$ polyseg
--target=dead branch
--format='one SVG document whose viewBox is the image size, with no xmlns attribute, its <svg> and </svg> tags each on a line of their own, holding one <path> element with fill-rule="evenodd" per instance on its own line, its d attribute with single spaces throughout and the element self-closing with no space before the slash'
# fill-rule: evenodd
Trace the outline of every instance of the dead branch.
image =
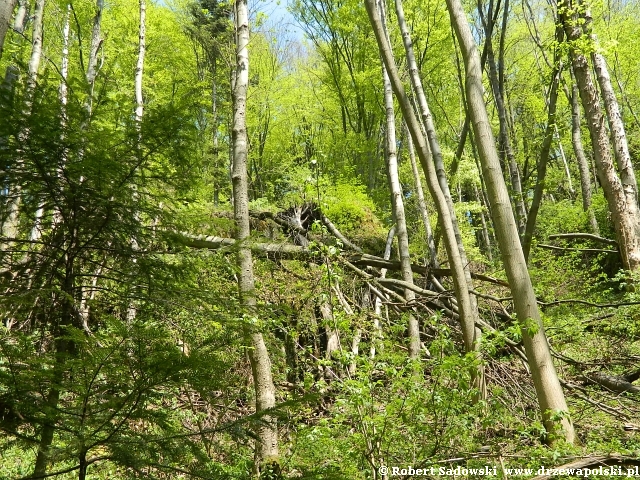
<svg viewBox="0 0 640 480">
<path fill-rule="evenodd" d="M 359 253 L 363 253 L 363 250 L 353 243 L 346 238 L 328 218 L 322 213 L 321 219 L 323 223 L 327 228 L 335 237 L 341 241 L 343 245 L 354 251 Z"/>
<path fill-rule="evenodd" d="M 373 255 L 365 254 L 351 257 L 349 261 L 355 265 L 364 266 L 368 266 L 378 268 L 385 268 L 390 270 L 399 271 L 401 267 L 398 261 L 387 260 Z M 435 269 L 415 264 L 411 264 L 411 268 L 413 272 L 425 275 L 431 274 L 435 276 L 451 276 L 451 270 L 441 268 Z M 471 273 L 472 278 L 477 280 L 484 281 L 506 287 L 510 287 L 506 281 L 482 274 L 475 273 Z"/>
<path fill-rule="evenodd" d="M 587 233 L 567 233 L 565 234 L 557 234 L 549 235 L 549 239 L 580 239 L 591 240 L 598 243 L 603 243 L 608 245 L 617 246 L 617 241 L 610 239 L 604 238 L 593 234 Z"/>
</svg>

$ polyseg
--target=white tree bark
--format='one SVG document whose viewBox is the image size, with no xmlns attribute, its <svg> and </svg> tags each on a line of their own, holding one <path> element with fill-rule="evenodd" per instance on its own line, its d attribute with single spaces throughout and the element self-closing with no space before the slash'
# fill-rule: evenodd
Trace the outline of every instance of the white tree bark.
<svg viewBox="0 0 640 480">
<path fill-rule="evenodd" d="M 572 423 L 569 417 L 566 401 L 555 369 L 538 309 L 535 295 L 518 235 L 518 229 L 503 176 L 492 130 L 485 104 L 479 54 L 466 15 L 459 0 L 446 0 L 453 27 L 463 55 L 466 76 L 465 87 L 469 111 L 481 161 L 483 174 L 487 187 L 496 233 L 513 298 L 517 317 L 521 327 L 523 340 L 529 363 L 543 420 L 551 442 L 557 436 L 574 443 L 575 435 Z"/>
<path fill-rule="evenodd" d="M 366 0 L 366 7 L 384 64 L 388 72 L 392 87 L 397 98 L 404 118 L 415 144 L 417 153 L 425 173 L 429 189 L 441 219 L 443 230 L 445 247 L 452 269 L 454 288 L 458 300 L 461 326 L 466 350 L 473 351 L 476 342 L 475 333 L 475 323 L 463 266 L 460 257 L 448 205 L 438 183 L 434 166 L 430 159 L 429 150 L 418 120 L 414 113 L 410 102 L 399 75 L 392 52 L 383 28 L 374 0 Z"/>
<path fill-rule="evenodd" d="M 30 58 L 28 65 L 27 80 L 27 86 L 25 94 L 24 107 L 24 115 L 29 116 L 31 112 L 33 104 L 33 98 L 37 84 L 38 73 L 42 55 L 44 10 L 45 4 L 45 0 L 37 0 L 36 2 L 33 22 L 32 47 Z M 18 233 L 19 215 L 21 200 L 22 188 L 18 181 L 14 184 L 9 187 L 9 197 L 7 203 L 7 217 L 2 226 L 1 232 L 4 239 L 15 239 Z M 21 146 L 26 144 L 30 133 L 28 127 L 23 127 L 18 135 L 18 140 Z M 24 161 L 23 158 L 16 158 L 15 172 L 19 172 Z M 11 241 L 3 240 L 0 246 L 0 250 L 5 250 Z"/>
<path fill-rule="evenodd" d="M 143 80 L 144 62 L 146 50 L 146 0 L 139 0 L 140 23 L 139 26 L 139 42 L 138 55 L 135 73 L 135 99 L 136 103 L 135 116 L 136 121 L 139 125 L 142 120 L 144 111 L 143 86 Z"/>
<path fill-rule="evenodd" d="M 85 77 L 89 87 L 88 92 L 88 97 L 85 104 L 88 120 L 91 116 L 93 107 L 93 98 L 95 82 L 99 70 L 98 59 L 98 54 L 102 44 L 101 27 L 102 15 L 104 7 L 104 0 L 96 0 L 96 11 L 93 22 L 89 56 Z M 140 100 L 142 97 L 142 71 L 140 74 Z M 144 37 L 145 32 L 142 26 L 143 22 L 141 18 L 140 36 Z M 138 102 L 138 93 L 136 87 L 136 102 Z M 144 57 L 143 59 L 141 68 L 143 68 Z M 140 51 L 138 61 L 140 62 Z M 142 14 L 142 4 L 140 8 Z"/>
<path fill-rule="evenodd" d="M 402 267 L 401 272 L 402 278 L 405 282 L 413 284 L 413 274 L 411 268 L 411 261 L 409 253 L 409 241 L 406 223 L 402 187 L 399 179 L 394 105 L 392 88 L 387 71 L 383 64 L 384 101 L 386 116 L 385 141 L 387 171 L 390 188 L 392 208 L 396 229 L 400 261 Z M 419 358 L 420 350 L 420 335 L 418 319 L 409 311 L 408 326 L 408 335 L 409 341 L 408 350 L 409 358 L 413 360 Z M 405 289 L 404 296 L 408 304 L 415 301 L 415 292 L 409 289 Z M 378 10 L 383 26 L 386 32 L 385 11 L 380 1 L 378 1 Z"/>
<path fill-rule="evenodd" d="M 248 156 L 248 148 L 246 124 L 246 104 L 249 79 L 249 24 L 247 0 L 237 0 L 235 6 L 236 52 L 236 71 L 232 94 L 233 100 L 233 115 L 232 138 L 233 158 L 232 179 L 237 241 L 244 242 L 250 235 L 247 162 Z M 241 244 L 237 255 L 239 270 L 238 279 L 241 301 L 247 317 L 245 332 L 250 347 L 247 351 L 251 365 L 256 398 L 256 412 L 261 414 L 275 406 L 275 388 L 272 377 L 270 357 L 262 333 L 249 325 L 249 321 L 257 316 L 254 278 L 251 249 Z M 279 454 L 278 449 L 278 432 L 276 418 L 268 413 L 261 417 L 262 422 L 258 430 L 259 444 L 256 450 L 257 468 L 259 472 L 278 469 Z"/>
<path fill-rule="evenodd" d="M 572 111 L 572 144 L 578 167 L 580 178 L 583 210 L 587 212 L 592 231 L 596 235 L 600 234 L 599 226 L 591 205 L 592 192 L 591 185 L 591 176 L 589 162 L 585 154 L 582 142 L 580 105 L 579 93 L 577 85 L 574 82 L 570 94 L 567 88 L 564 93 L 570 100 Z"/>
<path fill-rule="evenodd" d="M 451 226 L 455 239 L 458 253 L 464 272 L 464 278 L 467 284 L 467 294 L 470 309 L 469 314 L 475 326 L 479 317 L 476 297 L 468 293 L 474 289 L 465 250 L 456 217 L 452 198 L 447 179 L 441 150 L 433 120 L 423 88 L 410 34 L 404 15 L 402 0 L 395 0 L 395 6 L 398 22 L 402 35 L 411 83 L 417 102 L 423 129 L 426 134 L 428 145 L 435 169 L 439 186 L 449 211 Z M 476 328 L 472 338 L 465 338 L 465 344 L 469 351 L 480 349 L 481 333 L 480 328 Z M 476 377 L 481 397 L 485 397 L 485 387 L 481 368 L 479 368 Z"/>
<path fill-rule="evenodd" d="M 376 345 L 381 345 L 380 342 L 384 336 L 380 320 L 382 317 L 382 299 L 377 295 L 375 294 L 373 328 L 374 326 L 373 336 L 370 349 L 370 358 L 374 359 L 376 352 Z M 388 233 L 383 259 L 389 260 L 391 253 L 392 246 L 395 235 L 395 224 Z M 387 273 L 387 268 L 381 268 L 379 278 L 385 278 Z M 371 291 L 371 286 L 368 287 Z"/>
<path fill-rule="evenodd" d="M 18 0 L 3 0 L 0 4 L 0 58 L 2 58 L 3 48 L 6 34 L 10 26 L 13 14 L 17 1 Z"/>
</svg>

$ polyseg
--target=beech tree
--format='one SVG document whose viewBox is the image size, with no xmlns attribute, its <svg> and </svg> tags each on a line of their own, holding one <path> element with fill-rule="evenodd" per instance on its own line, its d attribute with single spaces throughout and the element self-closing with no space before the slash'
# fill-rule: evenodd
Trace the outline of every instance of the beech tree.
<svg viewBox="0 0 640 480">
<path fill-rule="evenodd" d="M 565 397 L 556 372 L 541 319 L 523 251 L 518 238 L 518 228 L 510 205 L 508 193 L 500 167 L 499 159 L 485 105 L 483 95 L 482 77 L 479 54 L 463 10 L 458 0 L 446 0 L 452 22 L 463 56 L 466 76 L 465 81 L 466 98 L 482 166 L 483 175 L 487 185 L 488 195 L 497 238 L 514 302 L 518 320 L 521 326 L 525 348 L 535 386 L 540 409 L 547 431 L 571 443 L 575 441 L 575 432 L 569 415 Z"/>
</svg>

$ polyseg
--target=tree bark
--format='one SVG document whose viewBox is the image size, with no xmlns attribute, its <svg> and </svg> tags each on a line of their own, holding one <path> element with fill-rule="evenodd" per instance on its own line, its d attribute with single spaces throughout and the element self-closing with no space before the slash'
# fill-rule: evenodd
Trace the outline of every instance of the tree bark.
<svg viewBox="0 0 640 480">
<path fill-rule="evenodd" d="M 598 175 L 613 219 L 624 268 L 633 271 L 640 268 L 640 213 L 637 202 L 635 179 L 630 178 L 629 172 L 618 175 L 611 152 L 605 120 L 600 108 L 600 96 L 594 84 L 587 56 L 579 48 L 579 43 L 582 39 L 582 30 L 578 22 L 578 15 L 562 8 L 558 13 L 570 45 L 570 52 L 574 74 L 579 91 L 590 135 Z"/>
<path fill-rule="evenodd" d="M 592 31 L 592 17 L 589 9 L 587 8 L 584 13 L 584 22 L 582 25 L 583 31 L 588 35 L 592 41 L 594 50 L 591 54 L 595 72 L 602 96 L 610 130 L 612 143 L 621 181 L 625 187 L 633 187 L 636 204 L 638 200 L 638 187 L 633 165 L 631 159 L 625 130 L 618 102 L 612 85 L 611 80 L 604 56 L 598 52 L 598 42 L 597 37 Z"/>
<path fill-rule="evenodd" d="M 45 0 L 37 0 L 36 2 L 33 22 L 32 47 L 28 68 L 27 85 L 24 102 L 24 115 L 29 116 L 31 112 L 33 104 L 33 97 L 36 89 L 39 67 L 42 55 L 43 35 L 43 27 Z M 2 226 L 2 237 L 7 238 L 16 238 L 18 231 L 19 215 L 21 202 L 22 188 L 18 181 L 15 184 L 10 186 L 7 204 L 7 217 Z M 26 144 L 30 132 L 27 127 L 23 127 L 18 135 L 18 141 L 21 146 Z M 24 158 L 17 158 L 15 167 L 16 171 L 20 170 L 24 161 Z M 4 250 L 8 247 L 8 242 L 3 242 L 0 246 L 0 250 Z"/>
<path fill-rule="evenodd" d="M 96 0 L 96 11 L 93 22 L 90 49 L 88 62 L 85 77 L 89 88 L 88 92 L 89 94 L 85 103 L 85 109 L 89 120 L 92 114 L 93 104 L 93 98 L 95 82 L 99 70 L 98 63 L 98 53 L 103 41 L 101 35 L 101 26 L 102 14 L 104 7 L 104 0 Z M 140 96 L 142 99 L 142 70 L 140 76 Z M 141 27 L 139 34 L 143 37 L 145 33 Z M 136 103 L 138 100 L 138 92 L 136 88 Z M 138 60 L 140 62 L 140 51 Z M 142 14 L 142 4 L 140 10 Z M 140 24 L 143 24 L 142 19 Z M 144 68 L 143 65 L 139 68 Z"/>
<path fill-rule="evenodd" d="M 236 240 L 241 243 L 237 253 L 239 291 L 246 318 L 244 332 L 249 344 L 247 351 L 250 360 L 256 398 L 256 413 L 262 414 L 258 434 L 259 443 L 256 449 L 256 464 L 258 472 L 279 470 L 278 436 L 277 421 L 275 417 L 265 412 L 275 407 L 275 388 L 272 377 L 270 357 L 262 333 L 249 323 L 257 314 L 254 277 L 251 250 L 245 243 L 250 235 L 247 161 L 248 157 L 248 149 L 246 123 L 246 103 L 249 80 L 249 24 L 247 0 L 237 0 L 235 6 L 236 52 L 236 74 L 232 92 L 233 106 L 232 144 L 233 154 L 232 180 L 236 229 Z"/>
<path fill-rule="evenodd" d="M 543 421 L 552 441 L 557 436 L 571 442 L 575 441 L 575 433 L 568 412 L 566 401 L 552 359 L 537 304 L 522 248 L 518 239 L 518 230 L 511 206 L 509 196 L 500 166 L 498 154 L 484 101 L 482 78 L 479 55 L 465 13 L 459 0 L 446 0 L 451 19 L 463 56 L 466 75 L 465 90 L 475 138 L 479 151 L 483 174 L 487 187 L 497 238 L 513 297 L 517 317 L 521 326 L 523 340 L 531 370 Z"/>
<path fill-rule="evenodd" d="M 10 26 L 13 14 L 17 1 L 18 0 L 5 0 L 2 2 L 0 2 L 0 59 L 2 58 L 3 48 L 6 34 Z"/>
<path fill-rule="evenodd" d="M 500 155 L 508 166 L 512 191 L 512 196 L 516 211 L 518 227 L 518 231 L 520 235 L 524 235 L 527 218 L 527 214 L 523 196 L 520 175 L 517 163 L 509 135 L 507 112 L 504 95 L 503 75 L 499 73 L 492 45 L 492 35 L 493 29 L 489 27 L 488 20 L 485 19 L 480 1 L 478 4 L 478 11 L 481 17 L 485 32 L 485 39 L 487 52 L 488 72 L 499 120 L 499 132 L 498 143 L 500 147 Z M 508 10 L 508 2 L 505 0 L 504 11 Z M 502 51 L 498 60 L 502 65 Z M 503 30 L 507 27 L 503 21 Z M 493 12 L 489 11 L 489 18 Z"/>
<path fill-rule="evenodd" d="M 373 337 L 371 341 L 370 358 L 374 359 L 376 352 L 376 344 L 381 345 L 381 341 L 384 336 L 380 320 L 382 312 L 382 299 L 376 294 L 374 302 L 374 313 L 373 326 L 374 328 Z M 384 256 L 384 260 L 389 260 L 396 228 L 395 225 L 389 230 L 385 246 Z M 386 278 L 387 268 L 381 268 L 379 278 Z M 371 290 L 371 285 L 369 285 L 369 289 Z"/>
<path fill-rule="evenodd" d="M 144 102 L 142 89 L 143 81 L 144 61 L 146 50 L 146 0 L 139 0 L 139 11 L 140 15 L 138 55 L 135 72 L 135 99 L 136 103 L 135 118 L 138 128 L 142 120 L 144 109 Z"/>
<path fill-rule="evenodd" d="M 374 0 L 366 0 L 365 4 L 384 64 L 390 77 L 391 84 L 414 142 L 422 166 L 424 170 L 430 192 L 440 216 L 444 235 L 444 242 L 448 257 L 452 266 L 454 287 L 460 310 L 460 319 L 466 351 L 472 352 L 476 343 L 474 317 L 464 270 L 460 257 L 448 205 L 438 183 L 434 166 L 430 158 L 429 150 L 418 120 L 414 113 L 410 102 L 399 75 L 392 52 L 383 28 Z"/>
</svg>

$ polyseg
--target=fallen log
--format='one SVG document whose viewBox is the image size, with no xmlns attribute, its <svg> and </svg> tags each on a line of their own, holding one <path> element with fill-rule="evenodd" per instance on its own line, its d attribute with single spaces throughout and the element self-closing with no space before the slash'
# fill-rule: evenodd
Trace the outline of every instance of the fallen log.
<svg viewBox="0 0 640 480">
<path fill-rule="evenodd" d="M 613 392 L 620 393 L 640 393 L 640 386 L 637 386 L 625 380 L 624 378 L 606 374 L 601 372 L 595 372 L 582 375 L 588 384 L 597 384 Z"/>
</svg>

